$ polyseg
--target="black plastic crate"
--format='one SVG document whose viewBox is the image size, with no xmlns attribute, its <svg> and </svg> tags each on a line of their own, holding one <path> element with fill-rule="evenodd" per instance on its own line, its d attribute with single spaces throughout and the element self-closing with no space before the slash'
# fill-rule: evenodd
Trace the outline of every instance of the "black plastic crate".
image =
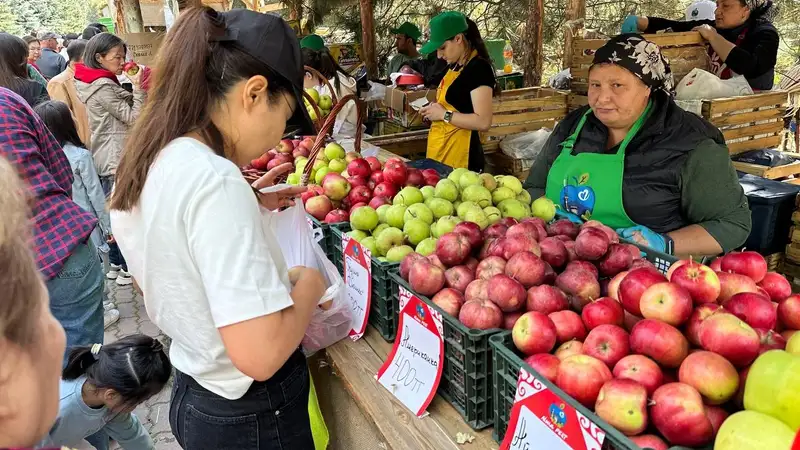
<svg viewBox="0 0 800 450">
<path fill-rule="evenodd" d="M 453 168 L 435 160 L 425 158 L 406 162 L 406 166 L 416 168 L 420 170 L 430 169 L 434 169 L 439 174 L 441 178 L 447 177 L 453 170 Z"/>
<path fill-rule="evenodd" d="M 672 264 L 678 261 L 676 257 L 657 251 L 645 246 L 640 245 L 634 242 L 625 240 L 620 240 L 623 242 L 632 244 L 638 247 L 645 259 L 653 263 L 660 272 L 665 276 Z"/>
<path fill-rule="evenodd" d="M 751 232 L 744 246 L 749 250 L 757 251 L 765 255 L 782 252 L 788 243 L 789 229 L 791 225 L 791 216 L 795 208 L 795 199 L 800 191 L 800 186 L 767 179 L 751 175 L 742 175 L 739 180 L 747 197 L 751 214 L 752 225 Z"/>
<path fill-rule="evenodd" d="M 443 317 L 444 359 L 443 372 L 437 393 L 454 406 L 470 427 L 477 430 L 492 426 L 494 422 L 493 385 L 492 373 L 493 369 L 492 354 L 489 343 L 489 337 L 502 331 L 501 329 L 481 330 L 467 328 L 456 318 L 446 313 L 425 296 L 414 294 L 430 307 L 439 312 Z M 392 276 L 396 284 L 413 292 L 407 282 L 400 277 L 399 272 L 394 272 Z M 394 290 L 395 304 L 399 306 L 399 291 Z"/>
</svg>

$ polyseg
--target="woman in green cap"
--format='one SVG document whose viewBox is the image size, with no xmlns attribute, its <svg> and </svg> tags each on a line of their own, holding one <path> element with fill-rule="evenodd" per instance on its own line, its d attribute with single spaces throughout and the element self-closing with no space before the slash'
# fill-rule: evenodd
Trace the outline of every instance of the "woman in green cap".
<svg viewBox="0 0 800 450">
<path fill-rule="evenodd" d="M 428 139 L 427 158 L 433 159 L 455 168 L 468 168 L 474 171 L 482 171 L 484 167 L 484 157 L 479 132 L 488 130 L 492 122 L 492 96 L 496 84 L 495 75 L 488 52 L 476 24 L 459 12 L 445 12 L 430 20 L 430 40 L 420 51 L 426 55 L 435 52 L 449 64 L 449 69 L 440 83 L 437 91 L 436 102 L 422 108 L 420 113 L 432 123 Z"/>
</svg>

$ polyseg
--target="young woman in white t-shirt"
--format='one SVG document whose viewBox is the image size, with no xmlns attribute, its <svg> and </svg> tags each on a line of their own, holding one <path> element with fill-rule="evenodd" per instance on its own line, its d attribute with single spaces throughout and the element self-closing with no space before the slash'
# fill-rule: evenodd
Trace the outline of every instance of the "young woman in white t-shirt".
<svg viewBox="0 0 800 450">
<path fill-rule="evenodd" d="M 172 340 L 170 355 L 176 374 L 169 415 L 172 430 L 183 449 L 314 449 L 308 414 L 309 374 L 299 344 L 326 285 L 317 269 L 286 267 L 276 237 L 269 227 L 270 211 L 289 204 L 305 189 L 297 187 L 258 197 L 237 169 L 280 142 L 288 122 L 306 134 L 310 124 L 301 99 L 303 72 L 298 42 L 292 29 L 279 17 L 241 9 L 221 13 L 206 8 L 183 11 L 161 46 L 147 103 L 127 143 L 118 171 L 111 203 L 113 229 L 133 275 L 142 289 L 149 317 Z M 254 184 L 259 188 L 269 186 L 276 175 L 292 169 L 284 164 Z"/>
</svg>

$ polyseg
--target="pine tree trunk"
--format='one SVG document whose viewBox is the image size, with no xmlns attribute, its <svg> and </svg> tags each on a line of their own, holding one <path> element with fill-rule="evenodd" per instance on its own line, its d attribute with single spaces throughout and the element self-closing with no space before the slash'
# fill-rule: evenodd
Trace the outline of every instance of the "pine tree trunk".
<svg viewBox="0 0 800 450">
<path fill-rule="evenodd" d="M 543 62 L 543 26 L 544 0 L 530 0 L 529 11 L 525 29 L 525 38 L 524 40 L 526 49 L 523 67 L 524 69 L 524 85 L 530 87 L 541 85 Z"/>
<path fill-rule="evenodd" d="M 580 32 L 583 26 L 583 22 L 585 19 L 585 0 L 568 0 L 566 11 L 566 17 L 567 23 L 564 32 L 564 43 L 563 68 L 570 68 L 572 64 L 573 53 L 572 52 L 573 41 L 580 36 Z"/>
<path fill-rule="evenodd" d="M 118 33 L 131 33 L 144 32 L 143 22 L 139 0 L 115 0 L 116 12 L 116 25 Z"/>
<path fill-rule="evenodd" d="M 368 77 L 371 79 L 376 79 L 378 75 L 378 71 L 375 50 L 374 14 L 372 0 L 360 0 L 360 8 L 362 27 L 362 46 Z"/>
</svg>

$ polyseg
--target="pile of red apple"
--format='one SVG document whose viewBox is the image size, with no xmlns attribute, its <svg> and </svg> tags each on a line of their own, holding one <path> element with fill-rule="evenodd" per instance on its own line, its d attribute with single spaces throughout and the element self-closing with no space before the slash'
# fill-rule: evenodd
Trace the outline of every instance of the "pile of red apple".
<svg viewBox="0 0 800 450">
<path fill-rule="evenodd" d="M 751 251 L 730 253 L 707 266 L 687 259 L 675 262 L 665 277 L 632 244 L 621 243 L 615 231 L 593 220 L 579 227 L 565 219 L 548 225 L 540 219 L 528 218 L 519 223 L 509 218 L 482 230 L 466 221 L 438 240 L 436 252 L 426 257 L 412 252 L 400 264 L 400 274 L 415 292 L 429 297 L 437 306 L 469 327 L 478 329 L 511 328 L 514 344 L 531 367 L 641 446 L 668 449 L 660 434 L 669 444 L 695 447 L 709 444 L 728 414 L 722 406 L 741 409 L 741 397 L 748 368 L 758 355 L 770 349 L 783 349 L 789 336 L 800 329 L 800 296 L 791 295 L 791 286 L 783 276 L 769 272 L 763 256 Z"/>
<path fill-rule="evenodd" d="M 310 151 L 314 144 L 316 138 L 313 136 L 305 136 L 302 140 L 298 139 L 285 139 L 280 142 L 278 146 L 268 151 L 259 157 L 251 161 L 244 169 L 253 169 L 257 171 L 267 171 L 282 164 L 289 163 L 294 163 L 296 159 L 301 157 L 308 158 Z"/>
</svg>

